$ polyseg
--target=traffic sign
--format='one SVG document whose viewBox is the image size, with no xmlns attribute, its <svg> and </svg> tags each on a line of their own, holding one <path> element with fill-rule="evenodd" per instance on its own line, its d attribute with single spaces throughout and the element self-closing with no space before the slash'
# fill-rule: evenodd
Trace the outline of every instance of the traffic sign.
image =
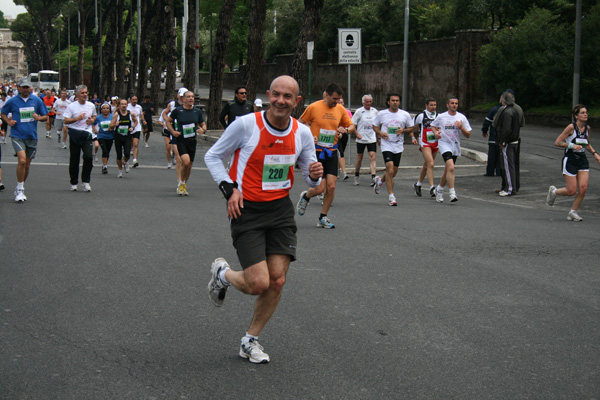
<svg viewBox="0 0 600 400">
<path fill-rule="evenodd" d="M 338 53 L 338 60 L 339 64 L 361 64 L 362 60 L 361 52 L 361 28 L 338 28 L 338 42 L 339 46 Z"/>
</svg>

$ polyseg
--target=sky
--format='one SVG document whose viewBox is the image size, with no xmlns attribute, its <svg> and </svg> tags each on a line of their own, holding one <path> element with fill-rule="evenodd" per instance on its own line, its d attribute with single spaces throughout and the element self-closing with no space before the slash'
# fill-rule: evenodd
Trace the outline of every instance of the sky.
<svg viewBox="0 0 600 400">
<path fill-rule="evenodd" d="M 21 6 L 16 6 L 13 1 L 14 0 L 0 0 L 0 8 L 3 12 L 5 17 L 17 18 L 16 17 L 17 15 L 21 13 L 25 13 L 26 11 L 25 7 Z"/>
</svg>

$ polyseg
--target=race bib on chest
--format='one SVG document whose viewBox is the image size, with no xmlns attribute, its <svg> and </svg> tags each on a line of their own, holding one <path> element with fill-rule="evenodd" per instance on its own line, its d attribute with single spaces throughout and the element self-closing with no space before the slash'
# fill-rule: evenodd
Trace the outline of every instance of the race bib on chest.
<svg viewBox="0 0 600 400">
<path fill-rule="evenodd" d="M 393 126 L 388 126 L 387 129 L 387 134 L 390 135 L 398 135 L 398 133 L 399 127 Z"/>
<path fill-rule="evenodd" d="M 118 134 L 123 135 L 127 135 L 129 132 L 129 127 L 126 125 L 120 125 L 122 126 L 118 126 L 117 131 Z"/>
<path fill-rule="evenodd" d="M 112 121 L 102 121 L 101 123 L 100 121 L 100 126 L 103 131 L 108 131 L 110 127 L 110 122 Z"/>
<path fill-rule="evenodd" d="M 196 131 L 194 122 L 190 124 L 186 124 L 182 125 L 182 129 L 183 137 L 186 138 L 191 138 L 196 136 Z"/>
<path fill-rule="evenodd" d="M 575 138 L 575 144 L 583 146 L 585 148 L 588 144 L 588 140 L 584 138 Z"/>
<path fill-rule="evenodd" d="M 426 137 L 426 141 L 429 143 L 431 143 L 438 141 L 436 140 L 434 132 L 430 129 L 428 129 L 424 132 Z"/>
<path fill-rule="evenodd" d="M 22 122 L 33 122 L 34 120 L 33 116 L 34 112 L 34 107 L 24 107 L 19 109 L 19 114 L 21 123 Z"/>
<path fill-rule="evenodd" d="M 317 145 L 324 147 L 333 147 L 333 146 L 335 142 L 336 133 L 338 133 L 334 130 L 331 130 L 321 129 L 319 133 L 319 135 Z"/>
<path fill-rule="evenodd" d="M 263 166 L 262 187 L 263 190 L 274 190 L 287 189 L 291 188 L 291 181 L 288 177 L 288 172 L 295 162 L 295 155 L 265 155 Z"/>
</svg>

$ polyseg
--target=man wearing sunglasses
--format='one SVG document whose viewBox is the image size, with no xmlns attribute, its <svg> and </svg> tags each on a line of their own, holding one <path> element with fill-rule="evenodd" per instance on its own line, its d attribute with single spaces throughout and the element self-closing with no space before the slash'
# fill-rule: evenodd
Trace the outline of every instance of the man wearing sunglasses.
<svg viewBox="0 0 600 400">
<path fill-rule="evenodd" d="M 247 92 L 246 88 L 242 86 L 235 89 L 235 99 L 226 103 L 221 112 L 219 119 L 221 124 L 225 129 L 228 126 L 239 117 L 253 112 L 253 105 L 251 101 L 247 101 Z"/>
</svg>

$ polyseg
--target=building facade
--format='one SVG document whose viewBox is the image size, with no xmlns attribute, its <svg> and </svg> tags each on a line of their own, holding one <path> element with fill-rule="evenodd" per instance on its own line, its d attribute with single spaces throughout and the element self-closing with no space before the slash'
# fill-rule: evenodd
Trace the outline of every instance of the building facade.
<svg viewBox="0 0 600 400">
<path fill-rule="evenodd" d="M 24 52 L 24 46 L 21 42 L 12 40 L 12 31 L 7 28 L 0 28 L 0 82 L 11 80 L 12 81 L 19 79 L 27 74 L 26 64 Z"/>
</svg>

